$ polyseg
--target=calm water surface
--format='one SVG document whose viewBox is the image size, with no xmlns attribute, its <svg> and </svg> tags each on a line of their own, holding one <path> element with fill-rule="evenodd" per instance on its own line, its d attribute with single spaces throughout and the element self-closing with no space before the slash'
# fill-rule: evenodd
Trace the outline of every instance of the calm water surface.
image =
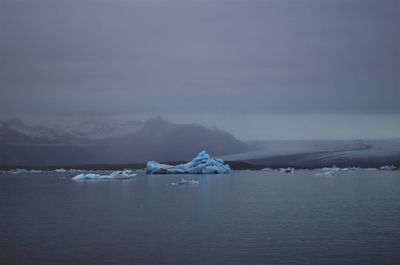
<svg viewBox="0 0 400 265">
<path fill-rule="evenodd" d="M 65 173 L 23 174 L 16 175 L 0 174 L 0 264 L 203 264 L 394 264 L 400 264 L 400 172 L 365 171 L 361 172 L 341 172 L 332 177 L 314 176 L 314 171 L 298 171 L 292 174 L 276 172 L 246 171 L 236 171 L 229 175 L 195 176 L 147 176 L 141 172 L 135 180 L 110 180 L 78 182 L 69 179 L 77 174 Z M 182 178 L 199 180 L 199 186 L 172 186 L 167 184 L 178 181 Z"/>
</svg>

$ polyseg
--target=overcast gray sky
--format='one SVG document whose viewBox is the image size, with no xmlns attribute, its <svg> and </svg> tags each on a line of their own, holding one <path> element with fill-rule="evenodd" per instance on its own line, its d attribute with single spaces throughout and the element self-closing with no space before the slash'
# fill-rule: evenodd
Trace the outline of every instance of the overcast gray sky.
<svg viewBox="0 0 400 265">
<path fill-rule="evenodd" d="M 333 0 L 219 1 L 178 1 L 62 0 L 36 1 L 0 0 L 0 111 L 2 117 L 25 116 L 46 118 L 80 116 L 134 117 L 162 114 L 176 118 L 183 113 L 188 121 L 192 117 L 209 117 L 208 123 L 215 124 L 222 117 L 229 117 L 231 126 L 221 126 L 232 130 L 232 125 L 250 118 L 257 124 L 255 117 L 266 117 L 281 115 L 296 121 L 296 115 L 337 115 L 357 117 L 367 115 L 386 118 L 387 124 L 400 123 L 400 1 Z M 389 129 L 382 127 L 375 136 L 386 135 Z M 400 127 L 390 129 L 391 134 L 400 134 Z M 350 121 L 345 129 L 351 134 L 352 129 Z"/>
</svg>

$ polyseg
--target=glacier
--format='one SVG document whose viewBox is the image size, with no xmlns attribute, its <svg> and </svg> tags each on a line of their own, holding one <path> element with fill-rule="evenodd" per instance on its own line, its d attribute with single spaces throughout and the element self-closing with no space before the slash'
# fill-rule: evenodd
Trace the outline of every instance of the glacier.
<svg viewBox="0 0 400 265">
<path fill-rule="evenodd" d="M 95 180 L 114 179 L 130 179 L 135 177 L 138 175 L 135 173 L 133 173 L 129 170 L 126 170 L 122 171 L 115 171 L 113 172 L 109 175 L 103 175 L 91 173 L 85 174 L 79 174 L 72 178 L 72 180 L 80 181 L 91 180 Z"/>
<path fill-rule="evenodd" d="M 147 174 L 230 174 L 230 167 L 221 159 L 217 158 L 213 158 L 204 151 L 202 151 L 191 161 L 187 163 L 174 166 L 173 165 L 161 164 L 157 162 L 153 161 L 147 162 L 146 166 L 146 170 Z"/>
</svg>

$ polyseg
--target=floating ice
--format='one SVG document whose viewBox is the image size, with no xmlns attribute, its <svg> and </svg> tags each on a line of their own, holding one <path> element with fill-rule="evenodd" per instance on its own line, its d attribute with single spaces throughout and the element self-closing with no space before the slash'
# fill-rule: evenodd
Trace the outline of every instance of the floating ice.
<svg viewBox="0 0 400 265">
<path fill-rule="evenodd" d="M 280 168 L 279 171 L 287 173 L 291 173 L 295 171 L 295 169 L 291 167 L 287 167 L 289 168 Z"/>
<path fill-rule="evenodd" d="M 58 173 L 62 173 L 68 171 L 66 169 L 62 168 L 58 169 L 53 170 Z"/>
<path fill-rule="evenodd" d="M 72 178 L 74 180 L 80 181 L 87 180 L 93 180 L 112 179 L 128 179 L 136 177 L 138 175 L 135 173 L 133 173 L 129 170 L 126 170 L 122 171 L 115 171 L 113 172 L 109 175 L 103 175 L 91 173 L 85 174 L 80 174 Z"/>
<path fill-rule="evenodd" d="M 334 166 L 332 167 L 325 167 L 320 170 L 324 171 L 338 171 L 341 169 L 338 167 Z"/>
<path fill-rule="evenodd" d="M 382 166 L 378 169 L 388 171 L 395 170 L 396 168 L 396 167 L 392 165 L 391 166 L 385 165 L 387 166 Z"/>
<path fill-rule="evenodd" d="M 29 171 L 30 170 L 19 168 L 11 170 L 8 172 L 12 174 L 29 173 Z"/>
<path fill-rule="evenodd" d="M 182 179 L 180 181 L 176 183 L 176 182 L 171 183 L 172 186 L 182 185 L 189 186 L 194 186 L 199 184 L 199 181 L 194 180 L 190 180 Z"/>
<path fill-rule="evenodd" d="M 274 169 L 270 168 L 265 168 L 261 169 L 261 171 L 271 171 Z"/>
<path fill-rule="evenodd" d="M 362 171 L 362 168 L 358 167 L 353 167 L 355 166 L 351 167 L 342 168 L 341 171 L 345 171 L 352 172 Z"/>
<path fill-rule="evenodd" d="M 333 176 L 335 175 L 335 171 L 323 171 L 325 172 L 316 173 L 313 175 L 318 176 Z"/>
<path fill-rule="evenodd" d="M 229 165 L 225 164 L 223 160 L 216 158 L 211 158 L 204 150 L 198 154 L 198 156 L 191 161 L 187 163 L 174 166 L 170 165 L 163 164 L 153 161 L 147 162 L 146 167 L 146 172 L 149 174 L 227 174 L 231 171 Z"/>
</svg>

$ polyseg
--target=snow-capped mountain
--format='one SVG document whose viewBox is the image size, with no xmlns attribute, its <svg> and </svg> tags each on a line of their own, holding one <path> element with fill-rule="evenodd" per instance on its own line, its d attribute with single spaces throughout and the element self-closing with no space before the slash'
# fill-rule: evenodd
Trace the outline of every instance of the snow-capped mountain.
<svg viewBox="0 0 400 265">
<path fill-rule="evenodd" d="M 86 120 L 88 121 L 83 121 L 65 125 L 55 125 L 55 128 L 59 128 L 68 132 L 78 137 L 86 138 L 91 139 L 98 139 L 111 138 L 123 136 L 137 131 L 142 128 L 144 122 L 132 120 L 128 121 L 122 120 L 110 120 L 106 121 L 96 120 Z"/>
<path fill-rule="evenodd" d="M 0 121 L 0 142 L 5 143 L 77 143 L 88 140 L 93 140 L 118 137 L 130 134 L 138 130 L 143 126 L 143 122 L 137 121 L 116 121 L 112 120 L 108 121 L 102 121 L 92 120 L 79 122 L 68 124 L 52 124 L 44 125 L 40 123 L 31 123 L 25 122 L 18 118 L 15 118 L 4 121 Z"/>
<path fill-rule="evenodd" d="M 64 143 L 79 142 L 81 139 L 76 135 L 67 131 L 58 128 L 54 128 L 37 123 L 29 123 L 23 122 L 21 119 L 16 118 L 4 121 L 0 121 L 0 143 L 22 143 L 26 144 L 49 143 Z"/>
</svg>

